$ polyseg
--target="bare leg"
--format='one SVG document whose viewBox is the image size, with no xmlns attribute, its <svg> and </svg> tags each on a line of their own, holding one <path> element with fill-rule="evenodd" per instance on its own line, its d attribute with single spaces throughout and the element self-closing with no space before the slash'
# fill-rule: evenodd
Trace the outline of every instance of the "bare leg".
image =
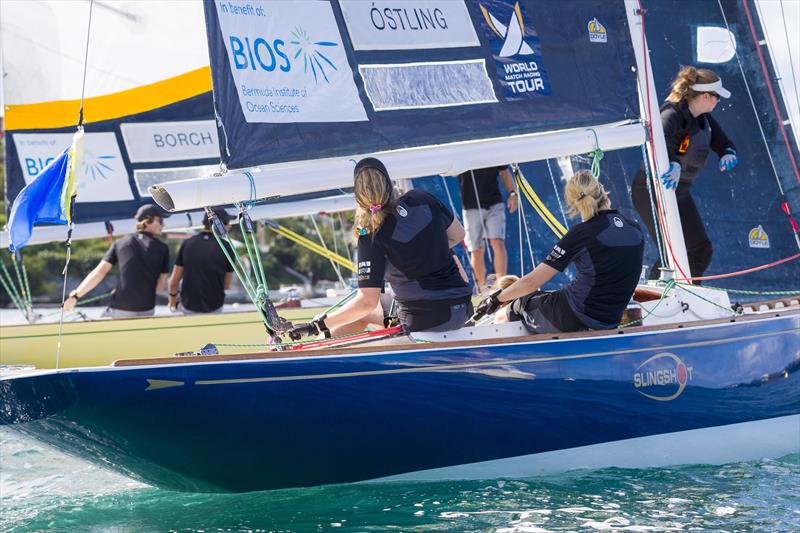
<svg viewBox="0 0 800 533">
<path fill-rule="evenodd" d="M 491 245 L 494 257 L 494 268 L 497 279 L 507 274 L 507 257 L 503 239 L 490 239 L 490 245 Z"/>
<path fill-rule="evenodd" d="M 482 289 L 485 282 L 484 248 L 482 247 L 470 252 L 470 263 L 471 263 L 478 291 Z"/>
</svg>

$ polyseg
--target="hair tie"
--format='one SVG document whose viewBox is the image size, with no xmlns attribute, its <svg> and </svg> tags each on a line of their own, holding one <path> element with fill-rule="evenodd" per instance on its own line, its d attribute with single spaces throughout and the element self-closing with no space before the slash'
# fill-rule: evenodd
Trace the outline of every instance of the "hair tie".
<svg viewBox="0 0 800 533">
<path fill-rule="evenodd" d="M 362 227 L 358 231 L 359 236 L 364 236 L 368 234 L 368 230 L 367 229 Z"/>
<path fill-rule="evenodd" d="M 583 191 L 579 193 L 579 197 L 578 198 L 579 200 L 582 199 L 587 196 L 586 192 L 583 192 Z"/>
<path fill-rule="evenodd" d="M 382 205 L 380 204 L 372 204 L 371 206 L 370 204 L 369 211 L 373 214 L 374 214 L 382 210 Z"/>
</svg>

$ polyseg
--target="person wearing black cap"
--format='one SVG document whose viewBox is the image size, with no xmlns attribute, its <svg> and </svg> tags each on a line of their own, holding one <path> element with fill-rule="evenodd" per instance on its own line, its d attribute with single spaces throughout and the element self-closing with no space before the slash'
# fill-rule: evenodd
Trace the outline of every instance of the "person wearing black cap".
<svg viewBox="0 0 800 533">
<path fill-rule="evenodd" d="M 225 290 L 231 288 L 233 269 L 212 233 L 212 224 L 207 213 L 203 219 L 204 230 L 183 242 L 180 246 L 168 285 L 169 297 L 169 306 L 171 310 L 179 310 L 185 314 L 221 312 L 225 297 Z M 229 230 L 232 216 L 222 208 L 212 208 L 215 215 Z M 222 241 L 231 257 L 234 252 L 229 243 Z M 180 283 L 180 299 L 178 291 Z"/>
<path fill-rule="evenodd" d="M 154 315 L 155 295 L 164 286 L 169 268 L 169 250 L 166 244 L 156 237 L 162 233 L 165 218 L 170 215 L 154 204 L 144 204 L 138 210 L 135 216 L 136 222 L 136 233 L 128 235 L 114 242 L 99 263 L 74 290 L 70 292 L 64 306 L 65 311 L 71 311 L 79 300 L 97 286 L 106 276 L 114 265 L 118 265 L 119 270 L 116 287 L 111 295 L 111 302 L 103 315 L 112 318 L 122 318 Z"/>
<path fill-rule="evenodd" d="M 329 316 L 318 316 L 312 322 L 295 326 L 288 334 L 295 340 L 307 335 L 336 335 L 359 330 L 369 323 L 382 322 L 383 317 L 379 305 L 380 295 L 384 288 L 385 280 L 389 281 L 397 302 L 400 321 L 410 331 L 448 331 L 462 327 L 471 314 L 471 287 L 462 277 L 451 248 L 464 239 L 463 227 L 449 210 L 433 196 L 420 190 L 412 190 L 397 198 L 385 166 L 378 159 L 368 158 L 357 163 L 354 172 L 354 191 L 356 202 L 355 226 L 358 234 L 357 269 L 359 289 L 356 297 Z"/>
</svg>

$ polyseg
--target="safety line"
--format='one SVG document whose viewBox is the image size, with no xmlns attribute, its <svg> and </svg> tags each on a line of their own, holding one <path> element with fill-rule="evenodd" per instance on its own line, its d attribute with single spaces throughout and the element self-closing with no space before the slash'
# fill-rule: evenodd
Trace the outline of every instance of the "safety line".
<svg viewBox="0 0 800 533">
<path fill-rule="evenodd" d="M 800 252 L 791 256 L 768 264 L 762 265 L 748 269 L 724 274 L 678 279 L 675 280 L 679 282 L 688 281 L 698 281 L 718 279 L 728 278 L 763 270 L 800 258 Z"/>
</svg>

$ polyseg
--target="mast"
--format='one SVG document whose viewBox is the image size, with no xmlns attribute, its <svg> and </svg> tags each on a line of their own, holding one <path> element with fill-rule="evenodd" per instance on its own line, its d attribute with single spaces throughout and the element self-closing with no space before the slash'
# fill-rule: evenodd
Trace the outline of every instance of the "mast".
<svg viewBox="0 0 800 533">
<path fill-rule="evenodd" d="M 659 103 L 655 86 L 644 29 L 642 8 L 639 0 L 625 0 L 626 12 L 636 61 L 641 110 L 647 122 L 651 141 L 647 145 L 653 176 L 659 176 L 668 170 L 670 161 L 668 155 L 659 113 Z M 664 239 L 665 255 L 668 265 L 679 278 L 689 278 L 690 271 L 675 191 L 665 189 L 659 180 L 652 180 L 656 183 L 654 188 L 663 212 L 663 217 L 659 217 L 659 229 Z"/>
</svg>

